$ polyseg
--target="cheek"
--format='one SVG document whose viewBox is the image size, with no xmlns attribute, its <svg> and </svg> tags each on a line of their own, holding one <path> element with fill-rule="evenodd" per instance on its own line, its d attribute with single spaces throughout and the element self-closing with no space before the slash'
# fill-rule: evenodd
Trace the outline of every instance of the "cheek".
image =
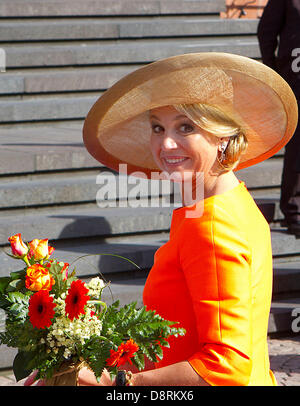
<svg viewBox="0 0 300 406">
<path fill-rule="evenodd" d="M 197 139 L 199 140 L 193 140 L 196 142 L 194 142 L 189 145 L 189 149 L 193 157 L 196 164 L 196 166 L 200 166 L 203 168 L 210 167 L 215 161 L 217 157 L 217 147 L 214 146 L 201 138 Z"/>
<path fill-rule="evenodd" d="M 157 164 L 158 158 L 159 160 L 160 148 L 160 143 L 157 137 L 151 136 L 150 141 L 150 149 L 153 157 Z"/>
<path fill-rule="evenodd" d="M 157 148 L 155 140 L 155 139 L 151 134 L 150 141 L 150 149 L 153 155 L 154 156 L 156 152 Z"/>
</svg>

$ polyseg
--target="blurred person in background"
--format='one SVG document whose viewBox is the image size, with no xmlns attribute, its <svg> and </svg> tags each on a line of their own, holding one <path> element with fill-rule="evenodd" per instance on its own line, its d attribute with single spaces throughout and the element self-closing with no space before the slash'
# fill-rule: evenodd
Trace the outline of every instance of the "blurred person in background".
<svg viewBox="0 0 300 406">
<path fill-rule="evenodd" d="M 276 71 L 289 83 L 297 99 L 299 106 L 300 100 L 300 0 L 269 0 L 265 8 L 258 26 L 258 37 L 263 63 Z M 284 163 L 281 184 L 281 189 L 280 208 L 285 218 L 283 225 L 287 225 L 289 233 L 300 236 L 300 126 L 298 122 L 298 126 L 292 138 L 285 148 Z"/>
</svg>

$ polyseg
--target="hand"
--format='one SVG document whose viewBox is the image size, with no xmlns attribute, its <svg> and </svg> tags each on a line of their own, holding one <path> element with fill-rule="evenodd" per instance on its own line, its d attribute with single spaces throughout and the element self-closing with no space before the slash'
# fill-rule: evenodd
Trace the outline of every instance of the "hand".
<svg viewBox="0 0 300 406">
<path fill-rule="evenodd" d="M 91 370 L 86 367 L 84 367 L 79 371 L 78 380 L 78 385 L 81 386 L 111 386 L 115 383 L 111 380 L 110 375 L 106 369 L 104 370 L 102 374 L 99 382 L 98 383 L 94 374 Z"/>
<path fill-rule="evenodd" d="M 35 387 L 36 386 L 44 386 L 45 384 L 44 380 L 38 380 L 37 382 L 35 378 L 38 372 L 38 370 L 36 370 L 31 374 L 30 374 L 28 378 L 25 380 L 24 385 L 25 386 L 30 386 L 36 383 Z"/>
<path fill-rule="evenodd" d="M 111 380 L 109 373 L 105 369 L 103 372 L 99 382 L 97 382 L 96 378 L 93 372 L 89 369 L 85 367 L 79 371 L 78 380 L 78 384 L 81 386 L 111 386 L 115 383 Z M 36 385 L 34 386 L 44 386 L 45 384 L 44 380 L 37 380 L 36 382 L 36 376 L 38 372 L 36 369 L 26 380 L 25 379 L 24 386 L 30 386 L 34 384 Z"/>
</svg>

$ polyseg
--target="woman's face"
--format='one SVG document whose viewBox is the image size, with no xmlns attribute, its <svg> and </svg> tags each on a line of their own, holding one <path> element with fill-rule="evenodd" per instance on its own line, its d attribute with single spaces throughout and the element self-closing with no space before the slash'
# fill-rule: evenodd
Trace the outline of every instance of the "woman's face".
<svg viewBox="0 0 300 406">
<path fill-rule="evenodd" d="M 176 174 L 176 179 L 185 180 L 190 179 L 199 172 L 205 176 L 209 174 L 216 162 L 220 140 L 216 137 L 209 135 L 186 116 L 179 112 L 172 106 L 157 108 L 150 111 L 150 121 L 152 129 L 151 140 L 151 150 L 156 163 L 162 171 L 165 171 L 169 174 Z"/>
</svg>

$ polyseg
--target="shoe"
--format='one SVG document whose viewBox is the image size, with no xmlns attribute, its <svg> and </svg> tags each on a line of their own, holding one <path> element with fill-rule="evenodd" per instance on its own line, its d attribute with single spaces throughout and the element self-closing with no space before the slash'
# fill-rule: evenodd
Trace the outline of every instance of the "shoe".
<svg viewBox="0 0 300 406">
<path fill-rule="evenodd" d="M 287 223 L 288 231 L 288 233 L 293 234 L 297 236 L 300 236 L 300 221 L 296 221 L 291 223 L 289 222 Z"/>
</svg>

